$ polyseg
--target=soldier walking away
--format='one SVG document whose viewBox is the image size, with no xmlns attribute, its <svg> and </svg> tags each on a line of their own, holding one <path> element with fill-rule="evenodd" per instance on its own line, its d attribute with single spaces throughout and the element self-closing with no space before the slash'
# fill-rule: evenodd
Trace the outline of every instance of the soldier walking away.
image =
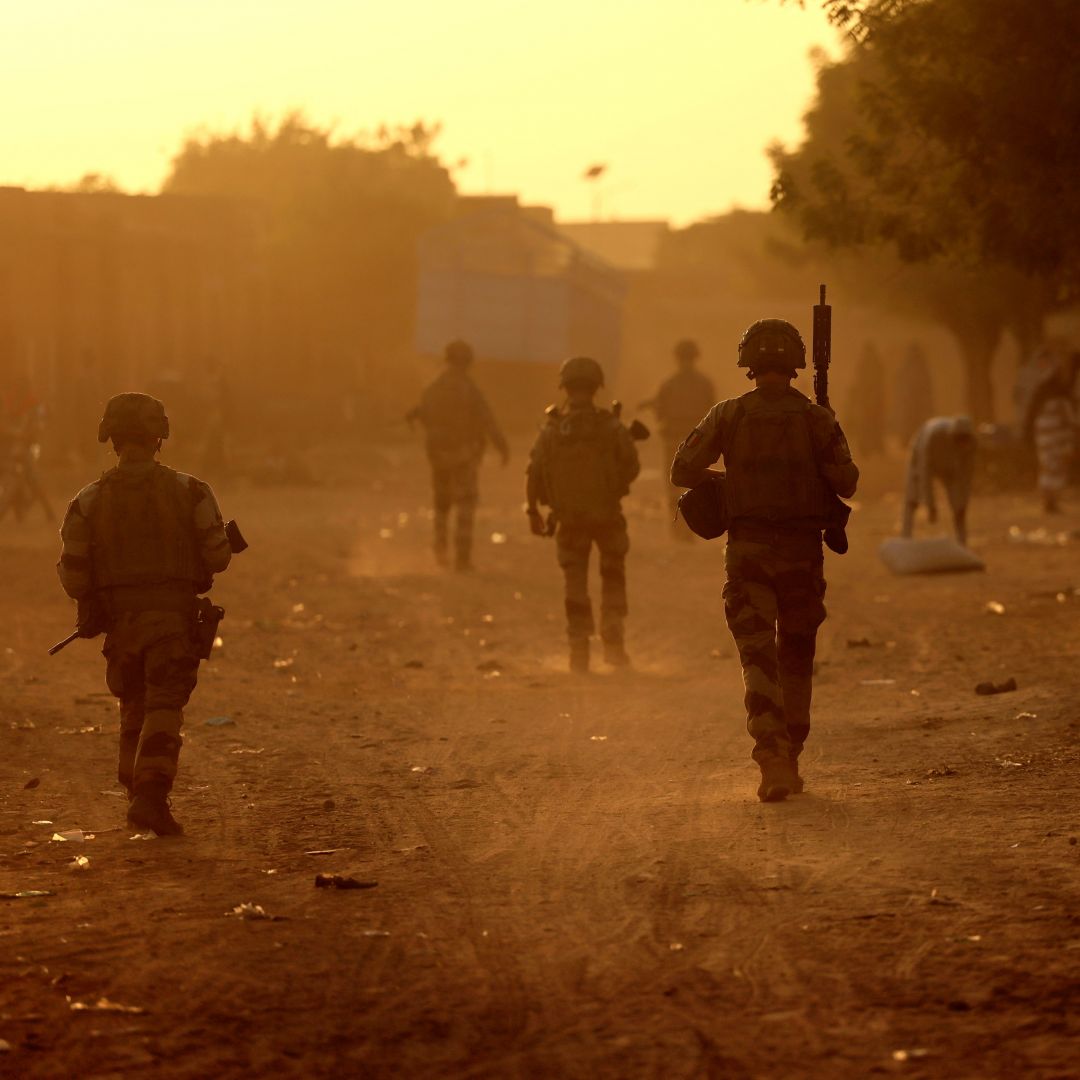
<svg viewBox="0 0 1080 1080">
<path fill-rule="evenodd" d="M 974 476 L 976 451 L 975 429 L 972 421 L 968 416 L 934 418 L 925 422 L 912 440 L 908 467 L 902 535 L 909 539 L 913 534 L 915 515 L 920 505 L 926 506 L 930 523 L 938 521 L 934 487 L 935 480 L 944 485 L 952 514 L 956 539 L 963 546 L 967 541 L 966 515 Z"/>
<path fill-rule="evenodd" d="M 1069 482 L 1076 454 L 1077 430 L 1077 412 L 1075 396 L 1075 385 L 1080 363 L 1080 353 L 1062 353 L 1054 356 L 1052 372 L 1032 394 L 1025 417 L 1024 432 L 1026 442 L 1034 444 L 1038 465 L 1038 484 L 1045 514 L 1061 513 L 1060 499 Z"/>
<path fill-rule="evenodd" d="M 639 408 L 651 408 L 658 419 L 664 454 L 665 469 L 670 464 L 686 432 L 709 410 L 716 400 L 715 388 L 711 380 L 697 369 L 700 350 L 696 342 L 690 339 L 684 339 L 675 344 L 674 353 L 677 371 L 664 381 L 653 398 L 641 403 Z M 692 533 L 677 520 L 677 512 L 679 493 L 672 487 L 669 497 L 673 536 L 687 540 L 692 539 Z"/>
<path fill-rule="evenodd" d="M 620 668 L 630 664 L 624 642 L 624 621 L 628 611 L 625 572 L 629 538 L 620 503 L 641 468 L 633 438 L 614 411 L 598 408 L 593 399 L 604 382 L 602 367 L 593 358 L 575 357 L 562 364 L 559 384 L 567 396 L 564 406 L 550 406 L 531 453 L 527 468 L 526 511 L 534 535 L 555 537 L 558 560 L 565 577 L 565 598 L 571 671 L 582 673 L 589 671 L 590 639 L 596 630 L 588 585 L 589 556 L 594 543 L 599 551 L 601 586 L 600 630 L 606 663 Z M 547 522 L 541 515 L 540 505 L 552 508 Z"/>
<path fill-rule="evenodd" d="M 678 486 L 692 488 L 709 479 L 709 466 L 722 457 L 725 463 L 729 532 L 726 554 L 727 582 L 723 591 L 726 619 L 741 656 L 748 730 L 755 743 L 752 755 L 762 770 L 758 798 L 771 803 L 804 789 L 797 762 L 809 733 L 813 667 L 817 630 L 825 618 L 822 534 L 834 496 L 851 497 L 859 476 L 843 434 L 831 411 L 812 403 L 789 384 L 806 365 L 804 340 L 794 326 L 776 318 L 753 323 L 740 340 L 738 363 L 757 387 L 743 396 L 716 404 L 680 445 L 671 467 L 671 481 Z"/>
<path fill-rule="evenodd" d="M 439 566 L 448 566 L 449 524 L 451 510 L 456 507 L 454 568 L 459 571 L 471 570 L 474 520 L 478 497 L 478 471 L 488 440 L 494 445 L 504 466 L 509 462 L 509 447 L 487 401 L 467 372 L 475 357 L 471 345 L 459 340 L 447 344 L 445 352 L 446 369 L 424 390 L 419 404 L 406 415 L 410 423 L 418 419 L 425 429 L 427 454 L 431 465 L 434 500 L 434 553 Z"/>
<path fill-rule="evenodd" d="M 105 630 L 106 685 L 120 701 L 119 781 L 129 792 L 128 824 L 163 835 L 183 833 L 180 825 L 172 816 L 168 799 L 175 778 L 181 745 L 182 711 L 196 685 L 200 657 L 208 656 L 216 626 L 209 601 L 198 596 L 210 590 L 213 574 L 226 570 L 231 558 L 230 543 L 214 494 L 206 483 L 156 462 L 162 440 L 169 436 L 169 423 L 162 402 L 141 393 L 124 393 L 109 400 L 99 427 L 98 442 L 111 441 L 120 462 L 79 492 L 69 507 L 61 529 L 62 552 L 58 567 L 62 588 L 79 603 L 79 636 L 92 637 Z"/>
</svg>

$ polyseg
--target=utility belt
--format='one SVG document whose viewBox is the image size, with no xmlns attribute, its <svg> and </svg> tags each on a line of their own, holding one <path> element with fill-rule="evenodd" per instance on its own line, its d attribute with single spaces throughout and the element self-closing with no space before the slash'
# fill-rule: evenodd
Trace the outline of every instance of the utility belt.
<svg viewBox="0 0 1080 1080">
<path fill-rule="evenodd" d="M 741 519 L 732 522 L 728 530 L 729 541 L 738 541 L 778 546 L 800 547 L 820 549 L 822 538 L 822 526 L 812 521 L 796 520 L 785 522 L 771 522 L 760 519 Z"/>
<path fill-rule="evenodd" d="M 123 585 L 100 589 L 98 594 L 103 612 L 110 619 L 124 613 L 151 611 L 175 612 L 194 618 L 196 613 L 196 598 L 191 583 L 178 582 L 173 584 L 139 585 Z"/>
</svg>

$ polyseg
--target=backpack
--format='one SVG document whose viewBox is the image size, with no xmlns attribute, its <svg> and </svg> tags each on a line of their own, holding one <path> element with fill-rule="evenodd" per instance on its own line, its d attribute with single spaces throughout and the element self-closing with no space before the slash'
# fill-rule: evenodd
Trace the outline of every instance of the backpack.
<svg viewBox="0 0 1080 1080">
<path fill-rule="evenodd" d="M 155 463 L 150 470 L 130 472 L 115 468 L 102 475 L 98 495 L 89 514 L 94 589 L 122 586 L 148 586 L 184 583 L 193 585 L 207 577 L 196 552 L 190 495 L 174 470 Z"/>
<path fill-rule="evenodd" d="M 830 492 L 820 474 L 810 427 L 810 402 L 801 395 L 793 394 L 770 400 L 753 392 L 735 402 L 730 427 L 723 450 L 726 473 L 727 506 L 730 518 L 759 521 L 783 525 L 824 528 L 827 522 Z"/>
<path fill-rule="evenodd" d="M 622 496 L 626 493 L 626 486 L 620 483 L 617 474 L 615 430 L 618 422 L 609 411 L 598 409 L 576 409 L 571 411 L 550 413 L 545 435 L 543 480 L 549 503 L 560 521 L 607 520 L 618 515 Z"/>
</svg>

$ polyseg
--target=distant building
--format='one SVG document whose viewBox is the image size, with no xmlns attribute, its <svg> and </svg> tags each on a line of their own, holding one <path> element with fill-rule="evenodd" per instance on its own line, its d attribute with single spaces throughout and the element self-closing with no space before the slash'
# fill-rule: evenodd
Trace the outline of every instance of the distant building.
<svg viewBox="0 0 1080 1080">
<path fill-rule="evenodd" d="M 456 217 L 426 233 L 421 242 L 415 342 L 418 353 L 438 356 L 447 341 L 459 337 L 468 340 L 482 360 L 517 365 L 555 365 L 574 353 L 592 355 L 614 373 L 620 359 L 622 305 L 625 288 L 621 274 L 559 232 L 547 207 L 521 207 L 516 197 L 462 197 Z"/>
<path fill-rule="evenodd" d="M 559 230 L 577 244 L 619 270 L 634 272 L 647 272 L 656 268 L 660 246 L 671 229 L 665 220 L 615 220 L 598 222 L 563 222 L 558 225 Z"/>
<path fill-rule="evenodd" d="M 133 196 L 114 193 L 65 193 L 0 187 L 0 378 L 17 376 L 29 382 L 60 430 L 92 431 L 103 402 L 111 393 L 169 383 L 181 387 L 209 355 L 233 358 L 256 349 L 258 278 L 254 257 L 257 241 L 254 217 L 246 208 L 229 200 L 168 196 Z"/>
</svg>

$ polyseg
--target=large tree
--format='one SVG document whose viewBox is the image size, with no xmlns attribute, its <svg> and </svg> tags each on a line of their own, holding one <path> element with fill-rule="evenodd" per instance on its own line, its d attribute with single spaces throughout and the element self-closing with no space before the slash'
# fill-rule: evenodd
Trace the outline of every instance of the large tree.
<svg viewBox="0 0 1080 1080">
<path fill-rule="evenodd" d="M 969 330 L 958 332 L 968 376 L 972 409 L 980 416 L 990 415 L 989 362 L 1002 327 L 1012 330 L 1023 348 L 1039 335 L 1043 316 L 1051 306 L 1072 301 L 1080 288 L 1080 208 L 1075 183 L 1080 151 L 1073 135 L 1080 121 L 1080 81 L 1076 76 L 1080 27 L 1080 5 L 1070 0 L 1042 0 L 1035 6 L 1016 0 L 869 0 L 860 4 L 824 2 L 833 16 L 853 29 L 856 39 L 840 62 L 819 64 L 817 99 L 806 117 L 806 138 L 795 150 L 774 149 L 774 206 L 795 216 L 807 238 L 840 248 L 887 248 L 905 263 L 925 266 L 926 298 L 940 306 L 949 269 L 956 269 L 955 281 L 989 294 L 976 307 L 990 315 L 960 320 Z"/>
<path fill-rule="evenodd" d="M 321 383 L 330 394 L 354 388 L 358 378 L 376 390 L 386 372 L 377 369 L 409 346 L 415 290 L 417 239 L 422 232 L 451 212 L 455 193 L 452 180 L 431 149 L 438 129 L 419 124 L 407 129 L 381 130 L 371 136 L 338 137 L 294 112 L 275 124 L 256 118 L 245 132 L 200 134 L 189 138 L 175 158 L 163 188 L 165 193 L 221 196 L 239 199 L 257 208 L 262 227 L 269 294 L 265 317 L 274 324 L 270 338 L 305 386 Z"/>
</svg>

